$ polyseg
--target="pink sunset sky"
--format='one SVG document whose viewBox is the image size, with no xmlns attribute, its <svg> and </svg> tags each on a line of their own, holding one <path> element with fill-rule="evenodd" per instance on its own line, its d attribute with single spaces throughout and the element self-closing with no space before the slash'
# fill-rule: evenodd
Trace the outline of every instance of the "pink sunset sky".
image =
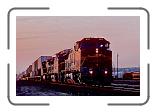
<svg viewBox="0 0 156 112">
<path fill-rule="evenodd" d="M 113 52 L 113 66 L 116 66 L 116 54 L 119 53 L 119 67 L 140 67 L 140 20 L 139 16 L 83 16 L 17 16 L 16 21 L 16 73 L 19 73 L 23 71 L 39 57 L 43 55 L 53 55 L 58 52 L 64 49 L 68 48 L 72 48 L 75 42 L 82 39 L 84 37 L 103 37 L 111 43 L 111 49 Z"/>
</svg>

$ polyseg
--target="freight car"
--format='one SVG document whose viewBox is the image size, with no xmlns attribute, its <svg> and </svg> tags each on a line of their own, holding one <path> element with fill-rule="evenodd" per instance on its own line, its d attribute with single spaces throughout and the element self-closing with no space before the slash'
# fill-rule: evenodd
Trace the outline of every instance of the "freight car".
<svg viewBox="0 0 156 112">
<path fill-rule="evenodd" d="M 123 79 L 128 80 L 139 80 L 140 78 L 140 73 L 138 72 L 130 72 L 128 73 L 124 73 L 123 75 Z"/>
<path fill-rule="evenodd" d="M 54 57 L 50 56 L 42 56 L 37 59 L 31 66 L 29 66 L 26 73 L 28 74 L 27 77 L 29 77 L 28 79 L 38 80 L 43 81 L 47 81 L 61 83 L 68 83 L 72 84 L 79 83 L 91 84 L 102 85 L 109 85 L 112 81 L 112 52 L 110 49 L 110 42 L 106 40 L 103 38 L 84 38 L 81 40 L 76 42 L 73 48 L 71 49 L 66 49 L 56 53 Z"/>
<path fill-rule="evenodd" d="M 42 80 L 40 81 L 45 80 L 47 80 L 48 76 L 47 75 L 47 69 L 48 69 L 46 65 L 47 61 L 47 60 L 52 59 L 52 56 L 40 56 L 32 65 L 32 76 L 29 78 L 36 80 Z"/>
</svg>

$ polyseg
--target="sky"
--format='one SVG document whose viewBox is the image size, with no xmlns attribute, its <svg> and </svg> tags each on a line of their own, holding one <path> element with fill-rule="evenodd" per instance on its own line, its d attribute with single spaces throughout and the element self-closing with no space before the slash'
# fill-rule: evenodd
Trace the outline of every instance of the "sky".
<svg viewBox="0 0 156 112">
<path fill-rule="evenodd" d="M 85 37 L 103 37 L 111 43 L 110 46 L 113 54 L 112 59 L 113 67 L 116 67 L 116 58 L 117 52 L 119 55 L 119 67 L 140 67 L 140 20 L 139 16 L 17 16 L 16 19 L 16 73 L 19 73 L 23 71 L 39 57 L 42 56 L 52 56 L 56 53 L 62 50 L 69 48 L 73 48 L 75 42 L 80 40 Z"/>
</svg>

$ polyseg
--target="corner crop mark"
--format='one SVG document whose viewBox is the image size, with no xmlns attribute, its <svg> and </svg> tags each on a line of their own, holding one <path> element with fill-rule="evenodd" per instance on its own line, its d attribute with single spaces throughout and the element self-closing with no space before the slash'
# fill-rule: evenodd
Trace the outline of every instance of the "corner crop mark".
<svg viewBox="0 0 156 112">
<path fill-rule="evenodd" d="M 147 50 L 150 50 L 150 15 L 149 11 L 145 8 L 141 7 L 108 7 L 108 10 L 142 10 L 146 12 L 147 14 Z M 141 106 L 147 104 L 150 98 L 150 65 L 148 62 L 147 67 L 147 96 L 146 100 L 142 103 L 108 103 L 108 106 Z"/>
<path fill-rule="evenodd" d="M 150 50 L 150 15 L 149 11 L 145 8 L 141 7 L 108 7 L 108 10 L 142 10 L 146 12 L 147 14 L 147 50 Z"/>
<path fill-rule="evenodd" d="M 108 103 L 108 106 L 142 106 L 148 103 L 148 102 L 150 98 L 150 64 L 147 64 L 147 96 L 146 100 L 142 103 Z"/>
<path fill-rule="evenodd" d="M 48 10 L 51 8 L 47 7 L 13 7 L 15 8 L 11 8 L 8 12 L 7 17 L 7 48 L 9 51 L 10 47 L 10 13 L 14 10 Z M 51 104 L 47 103 L 15 103 L 11 101 L 10 96 L 10 64 L 7 64 L 7 76 L 8 74 L 7 83 L 7 96 L 9 103 L 15 106 L 48 106 Z"/>
<path fill-rule="evenodd" d="M 10 13 L 14 10 L 48 10 L 51 8 L 47 7 L 13 7 L 15 8 L 11 8 L 8 12 L 7 17 L 7 36 L 8 34 L 7 39 L 7 48 L 9 51 L 10 47 Z"/>
<path fill-rule="evenodd" d="M 47 103 L 15 103 L 11 101 L 10 96 L 10 64 L 7 64 L 7 76 L 8 74 L 7 83 L 7 96 L 9 103 L 13 105 L 14 106 L 48 106 L 51 104 Z"/>
</svg>

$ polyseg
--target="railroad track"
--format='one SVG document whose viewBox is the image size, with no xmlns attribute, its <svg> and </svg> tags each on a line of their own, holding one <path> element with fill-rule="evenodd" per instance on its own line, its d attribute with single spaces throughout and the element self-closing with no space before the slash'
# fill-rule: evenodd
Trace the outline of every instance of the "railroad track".
<svg viewBox="0 0 156 112">
<path fill-rule="evenodd" d="M 131 92 L 135 92 L 140 94 L 140 85 L 124 84 L 118 84 L 112 83 L 111 85 L 114 91 L 121 91 L 126 92 L 124 91 Z"/>
<path fill-rule="evenodd" d="M 140 85 L 126 84 L 120 84 L 122 83 L 117 84 L 115 83 L 111 83 L 111 85 L 109 86 L 95 85 L 91 85 L 92 87 L 103 88 L 112 88 L 113 91 L 117 91 L 126 92 L 134 92 L 132 93 L 136 92 L 134 93 L 140 93 Z"/>
<path fill-rule="evenodd" d="M 122 96 L 122 95 L 127 96 L 132 96 L 130 95 L 134 96 L 132 95 L 136 96 L 140 95 L 140 85 L 125 84 L 117 84 L 113 83 L 109 86 L 97 85 L 88 85 L 90 86 L 84 85 L 78 85 L 81 86 L 86 86 L 86 88 L 95 88 L 93 89 L 98 88 L 99 88 L 99 90 L 101 89 L 106 90 L 102 92 L 107 92 L 108 94 L 107 95 Z"/>
<path fill-rule="evenodd" d="M 41 82 L 33 82 L 30 84 L 30 82 L 24 82 L 23 84 L 23 80 L 19 85 L 23 85 L 24 83 L 29 85 L 33 85 L 36 84 L 40 86 L 42 85 L 43 86 L 48 87 L 53 90 L 57 91 L 71 94 L 77 96 L 139 96 L 140 94 L 140 86 L 138 85 L 129 84 L 113 83 L 109 86 L 97 85 L 78 84 L 63 84 L 59 83 L 43 82 L 45 83 Z"/>
</svg>

